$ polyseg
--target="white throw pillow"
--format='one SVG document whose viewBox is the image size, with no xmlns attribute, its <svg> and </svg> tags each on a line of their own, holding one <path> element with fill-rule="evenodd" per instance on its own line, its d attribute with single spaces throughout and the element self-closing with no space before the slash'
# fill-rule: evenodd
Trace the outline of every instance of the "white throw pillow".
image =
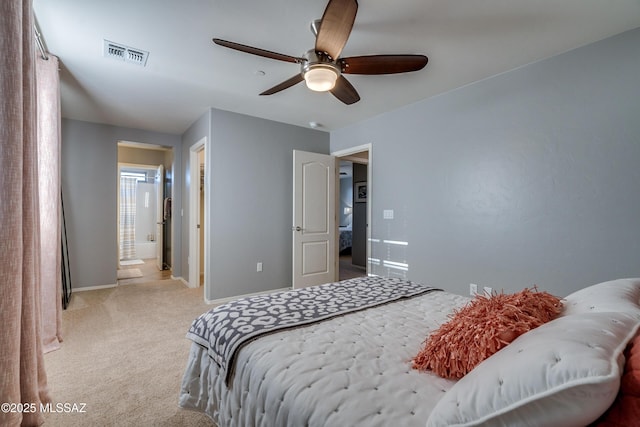
<svg viewBox="0 0 640 427">
<path fill-rule="evenodd" d="M 564 316 L 582 313 L 595 312 L 626 312 L 634 314 L 640 319 L 640 279 L 619 279 L 598 284 L 576 291 L 563 299 L 564 309 L 561 315 Z"/>
<path fill-rule="evenodd" d="M 594 421 L 611 405 L 617 394 L 624 363 L 623 351 L 628 342 L 635 334 L 639 324 L 637 317 L 627 313 L 602 312 L 578 314 L 558 318 L 520 336 L 509 345 L 481 363 L 452 387 L 436 405 L 427 422 L 427 427 L 448 426 L 584 426 Z"/>
</svg>

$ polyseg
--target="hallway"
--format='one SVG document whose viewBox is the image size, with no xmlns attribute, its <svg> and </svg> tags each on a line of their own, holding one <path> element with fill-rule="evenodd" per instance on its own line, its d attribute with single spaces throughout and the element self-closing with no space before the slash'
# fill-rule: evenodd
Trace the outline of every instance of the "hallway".
<svg viewBox="0 0 640 427">
<path fill-rule="evenodd" d="M 155 259 L 148 259 L 142 260 L 143 264 L 121 265 L 119 268 L 120 271 L 125 270 L 139 270 L 139 275 L 137 271 L 132 271 L 134 277 L 128 278 L 118 278 L 118 285 L 126 285 L 146 283 L 146 282 L 162 280 L 170 280 L 172 272 L 171 270 L 158 270 Z"/>
<path fill-rule="evenodd" d="M 366 269 L 356 266 L 352 264 L 352 258 L 350 254 L 348 255 L 341 255 L 339 259 L 339 280 L 345 280 L 353 278 L 366 276 Z"/>
</svg>

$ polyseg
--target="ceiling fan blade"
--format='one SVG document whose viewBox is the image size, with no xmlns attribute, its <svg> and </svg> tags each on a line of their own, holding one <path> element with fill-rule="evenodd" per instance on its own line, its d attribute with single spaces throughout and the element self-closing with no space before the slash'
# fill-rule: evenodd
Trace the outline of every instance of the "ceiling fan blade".
<svg viewBox="0 0 640 427">
<path fill-rule="evenodd" d="M 341 72 L 347 74 L 354 74 L 373 75 L 402 73 L 416 71 L 420 70 L 425 67 L 428 61 L 427 57 L 423 55 L 373 55 L 369 56 L 363 56 L 343 58 L 338 61 L 341 68 Z"/>
<path fill-rule="evenodd" d="M 272 59 L 277 60 L 288 62 L 296 63 L 300 63 L 305 59 L 282 54 L 258 48 L 241 44 L 220 39 L 216 38 L 212 38 L 213 42 L 221 46 L 233 49 L 247 53 Z"/>
<path fill-rule="evenodd" d="M 316 38 L 315 51 L 326 52 L 332 59 L 337 59 L 342 51 L 350 35 L 355 19 L 358 7 L 357 0 L 330 0 L 324 12 Z"/>
<path fill-rule="evenodd" d="M 290 87 L 304 80 L 302 74 L 297 74 L 291 78 L 265 91 L 259 94 L 262 95 L 271 95 L 281 91 Z"/>
<path fill-rule="evenodd" d="M 337 98 L 344 103 L 348 105 L 354 104 L 360 100 L 360 97 L 357 91 L 345 77 L 341 75 L 338 79 L 334 88 L 330 92 Z"/>
</svg>

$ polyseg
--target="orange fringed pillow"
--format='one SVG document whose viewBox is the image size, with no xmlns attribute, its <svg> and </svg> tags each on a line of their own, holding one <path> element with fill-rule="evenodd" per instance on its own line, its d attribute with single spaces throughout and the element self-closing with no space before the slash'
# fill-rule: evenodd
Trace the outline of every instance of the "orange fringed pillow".
<svg viewBox="0 0 640 427">
<path fill-rule="evenodd" d="M 413 360 L 413 368 L 420 370 L 430 370 L 442 377 L 460 379 L 481 362 L 514 340 L 520 335 L 551 320 L 561 312 L 562 307 L 560 299 L 546 292 L 539 292 L 535 290 L 525 289 L 515 294 L 494 294 L 490 296 L 478 295 L 467 305 L 453 314 L 450 320 L 429 336 L 424 347 Z"/>
</svg>

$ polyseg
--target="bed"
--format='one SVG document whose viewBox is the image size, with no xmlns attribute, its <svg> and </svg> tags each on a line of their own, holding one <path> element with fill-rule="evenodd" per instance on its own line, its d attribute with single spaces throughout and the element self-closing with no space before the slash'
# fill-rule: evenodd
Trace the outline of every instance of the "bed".
<svg viewBox="0 0 640 427">
<path fill-rule="evenodd" d="M 298 290 L 246 298 L 212 309 L 195 320 L 186 337 L 193 341 L 182 382 L 178 404 L 183 408 L 204 412 L 220 426 L 403 426 L 548 425 L 577 426 L 590 424 L 609 408 L 618 394 L 625 363 L 623 352 L 636 335 L 640 321 L 640 279 L 623 279 L 594 285 L 565 297 L 563 312 L 555 319 L 522 335 L 481 363 L 461 379 L 446 379 L 432 373 L 412 369 L 412 360 L 430 333 L 448 321 L 451 313 L 466 305 L 471 299 L 423 285 L 401 280 L 368 277 Z M 247 333 L 243 340 L 236 340 L 232 326 Z M 271 321 L 265 311 L 285 319 L 283 324 Z M 323 309 L 318 309 L 319 301 L 327 302 Z M 285 311 L 293 305 L 295 315 Z"/>
<path fill-rule="evenodd" d="M 351 225 L 347 226 L 339 226 L 339 253 L 342 253 L 348 249 L 352 248 L 352 229 Z"/>
</svg>

